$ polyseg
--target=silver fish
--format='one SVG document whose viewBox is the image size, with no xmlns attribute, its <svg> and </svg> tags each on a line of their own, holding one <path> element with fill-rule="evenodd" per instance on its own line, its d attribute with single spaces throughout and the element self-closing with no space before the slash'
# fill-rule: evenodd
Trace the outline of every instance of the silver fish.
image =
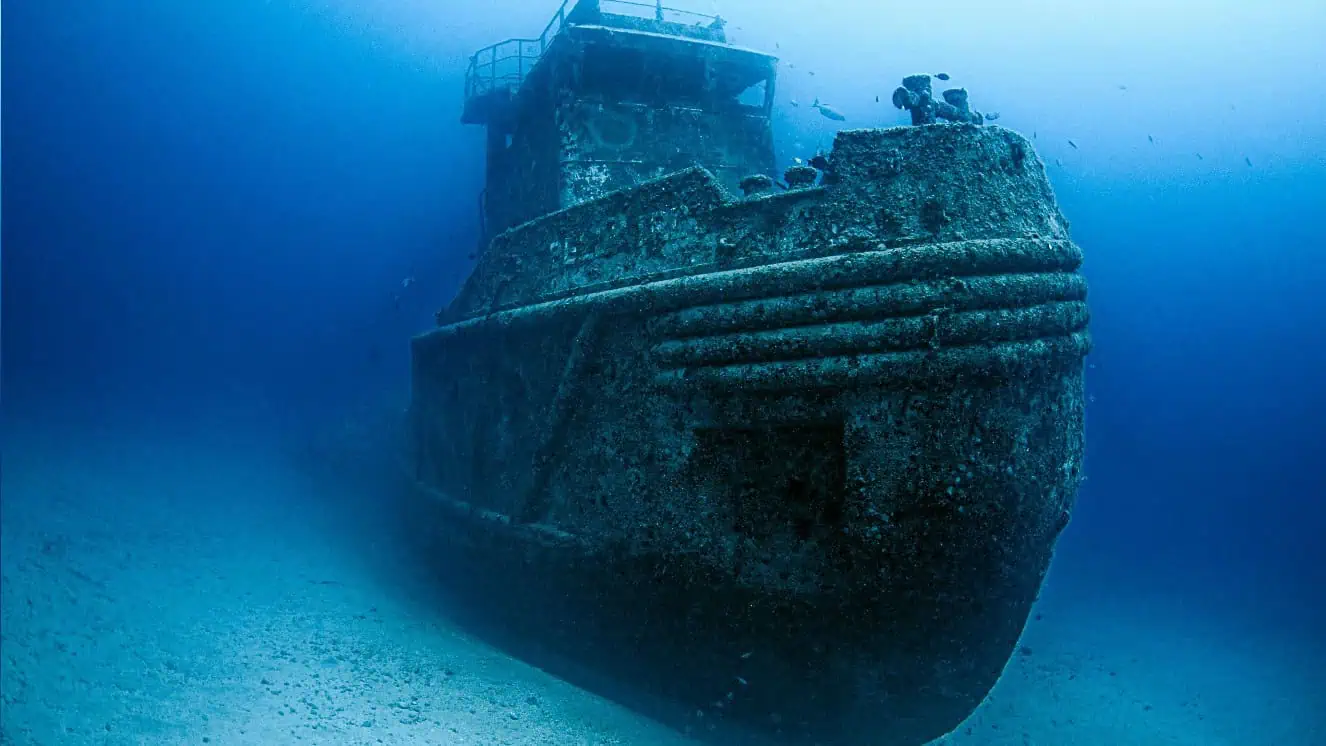
<svg viewBox="0 0 1326 746">
<path fill-rule="evenodd" d="M 817 98 L 811 107 L 818 109 L 824 117 L 831 120 L 838 121 L 845 121 L 845 115 L 828 105 L 820 103 Z"/>
</svg>

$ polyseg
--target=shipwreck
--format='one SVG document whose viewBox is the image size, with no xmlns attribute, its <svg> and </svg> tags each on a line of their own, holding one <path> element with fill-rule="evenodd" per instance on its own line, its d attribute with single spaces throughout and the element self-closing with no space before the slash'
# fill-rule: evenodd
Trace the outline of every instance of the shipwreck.
<svg viewBox="0 0 1326 746">
<path fill-rule="evenodd" d="M 464 121 L 487 127 L 486 238 L 471 276 L 431 329 L 412 340 L 410 487 L 420 509 L 414 523 L 437 537 L 451 582 L 520 636 L 661 702 L 658 711 L 695 735 L 740 733 L 767 742 L 902 746 L 922 743 L 958 727 L 992 688 L 1016 646 L 1079 488 L 1084 446 L 1083 366 L 1090 343 L 1082 262 L 1033 146 L 1017 132 L 969 120 L 840 132 L 828 153 L 775 179 L 775 57 L 726 42 L 723 20 L 638 4 L 582 1 L 561 9 L 539 38 L 510 40 L 475 54 L 467 76 Z M 925 114 L 930 84 L 919 76 L 894 101 Z"/>
</svg>

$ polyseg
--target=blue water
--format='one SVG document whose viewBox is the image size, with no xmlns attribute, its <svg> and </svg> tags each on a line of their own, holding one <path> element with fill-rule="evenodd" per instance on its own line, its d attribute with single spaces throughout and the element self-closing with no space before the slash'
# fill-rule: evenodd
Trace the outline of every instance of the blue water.
<svg viewBox="0 0 1326 746">
<path fill-rule="evenodd" d="M 467 54 L 510 35 L 535 35 L 555 7 L 524 0 L 472 4 L 287 0 L 22 0 L 5 4 L 3 104 L 3 488 L 0 521 L 0 743 L 673 744 L 685 738 L 599 694 L 579 690 L 455 625 L 375 488 L 375 469 L 408 398 L 408 337 L 427 328 L 470 270 L 482 177 L 482 131 L 458 124 Z M 775 118 L 782 162 L 830 144 L 834 128 L 901 124 L 886 95 L 904 73 L 948 71 L 1005 125 L 1034 136 L 1076 240 L 1086 251 L 1095 349 L 1088 363 L 1088 477 L 1020 654 L 984 706 L 948 740 L 954 744 L 1326 744 L 1326 243 L 1320 221 L 1326 200 L 1325 6 L 1315 3 L 1081 2 L 1065 8 L 1029 1 L 936 10 L 845 2 L 829 5 L 735 1 L 720 5 L 738 43 L 777 51 L 782 60 Z M 808 107 L 816 96 L 846 113 L 834 123 Z"/>
</svg>

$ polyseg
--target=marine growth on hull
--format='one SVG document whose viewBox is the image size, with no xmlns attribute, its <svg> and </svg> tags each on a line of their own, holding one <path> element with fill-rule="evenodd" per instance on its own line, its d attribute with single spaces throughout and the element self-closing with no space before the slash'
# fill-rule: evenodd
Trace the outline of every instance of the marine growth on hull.
<svg viewBox="0 0 1326 746">
<path fill-rule="evenodd" d="M 431 330 L 413 339 L 412 454 L 420 526 L 438 537 L 450 582 L 507 628 L 570 662 L 564 672 L 599 671 L 582 682 L 616 696 L 612 680 L 648 694 L 650 713 L 702 737 L 833 744 L 921 744 L 956 727 L 987 694 L 1014 649 L 1076 495 L 1083 450 L 1083 359 L 1089 347 L 1081 251 L 1073 244 L 1031 143 L 968 108 L 965 92 L 931 96 L 929 76 L 911 76 L 893 97 L 916 126 L 841 131 L 830 152 L 776 175 L 770 123 L 776 60 L 726 43 L 722 21 L 629 16 L 604 3 L 582 2 L 560 12 L 514 77 L 498 71 L 499 48 L 478 52 L 471 65 L 464 117 L 488 128 L 487 241 L 470 278 Z"/>
</svg>

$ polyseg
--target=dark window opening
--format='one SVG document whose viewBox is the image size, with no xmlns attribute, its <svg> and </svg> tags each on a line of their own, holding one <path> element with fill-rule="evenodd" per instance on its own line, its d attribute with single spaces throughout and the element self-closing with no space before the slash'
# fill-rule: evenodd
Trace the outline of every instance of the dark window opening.
<svg viewBox="0 0 1326 746">
<path fill-rule="evenodd" d="M 647 55 L 640 50 L 602 46 L 590 46 L 585 51 L 578 87 L 585 96 L 611 102 L 640 103 L 655 106 L 673 105 L 694 106 L 704 102 L 707 85 L 704 61 L 698 58 L 679 56 Z"/>
</svg>

